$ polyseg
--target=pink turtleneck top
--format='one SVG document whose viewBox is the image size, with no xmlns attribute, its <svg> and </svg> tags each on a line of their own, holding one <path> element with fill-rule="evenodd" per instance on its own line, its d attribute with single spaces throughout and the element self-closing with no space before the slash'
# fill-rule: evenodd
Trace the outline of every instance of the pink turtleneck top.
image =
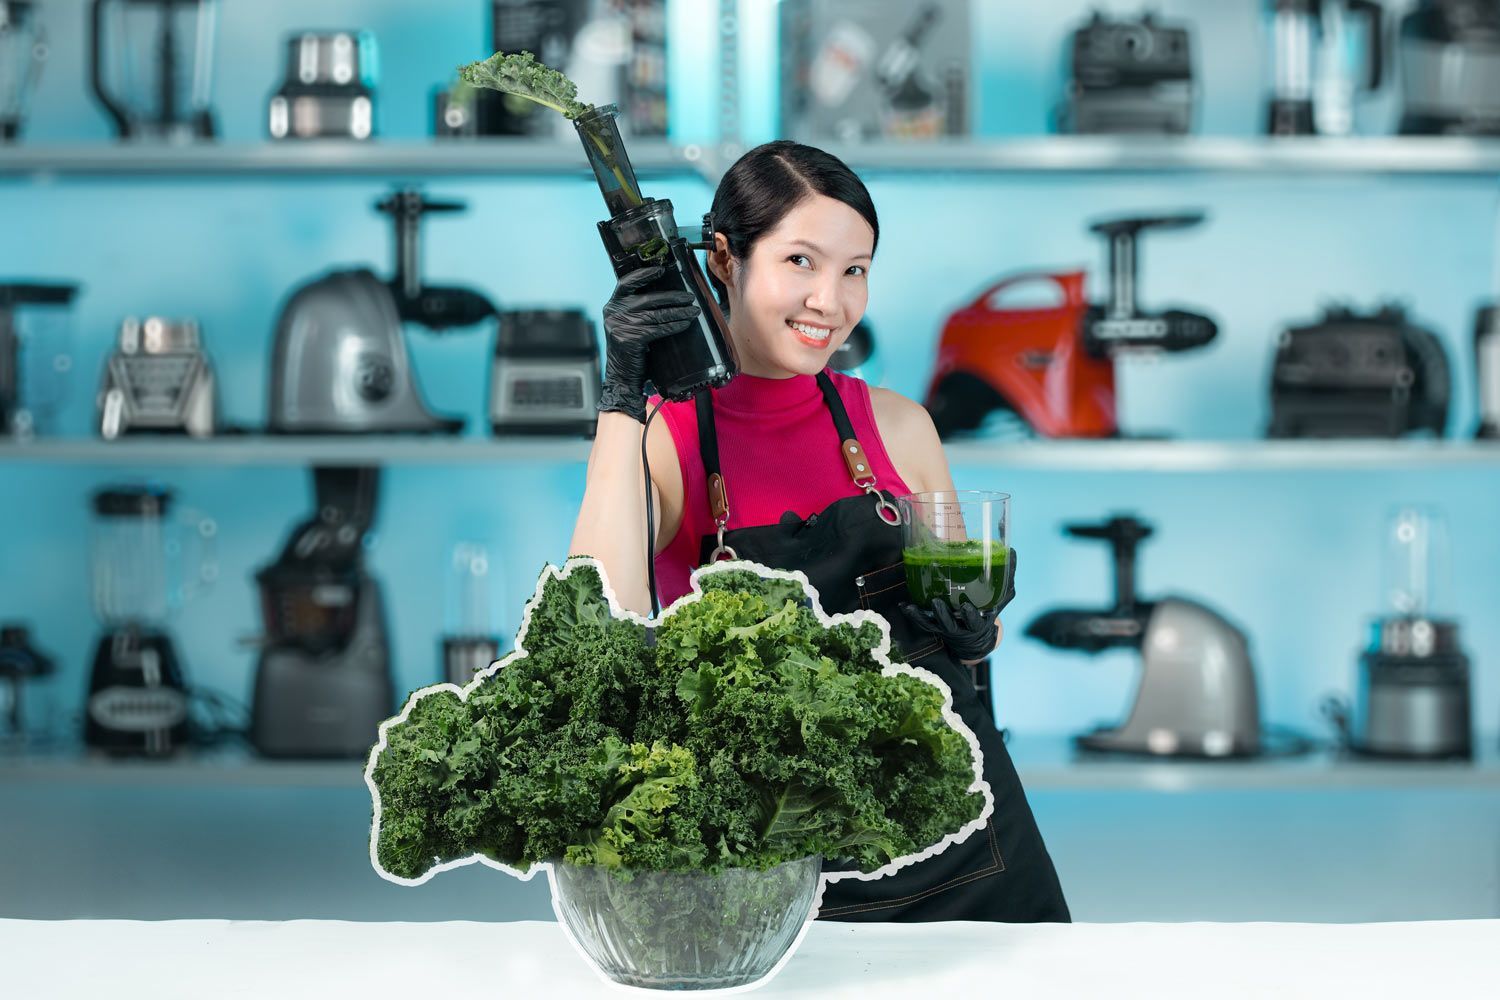
<svg viewBox="0 0 1500 1000">
<path fill-rule="evenodd" d="M 712 394 L 721 466 L 730 508 L 728 530 L 778 523 L 787 510 L 803 519 L 844 497 L 860 495 L 841 458 L 839 436 L 814 376 L 800 375 L 778 380 L 741 374 Z M 695 403 L 665 403 L 658 416 L 669 428 L 682 472 L 684 511 L 680 528 L 656 558 L 659 597 L 663 608 L 690 590 L 690 572 L 697 567 L 702 537 L 716 531 L 710 512 L 705 471 L 700 452 Z M 899 496 L 910 492 L 895 470 L 877 430 L 868 385 L 859 378 L 828 371 L 877 479 L 877 487 Z"/>
</svg>

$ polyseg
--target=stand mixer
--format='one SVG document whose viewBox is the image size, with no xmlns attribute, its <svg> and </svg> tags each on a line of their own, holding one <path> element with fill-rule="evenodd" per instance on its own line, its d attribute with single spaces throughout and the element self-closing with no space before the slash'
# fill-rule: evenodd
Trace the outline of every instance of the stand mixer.
<svg viewBox="0 0 1500 1000">
<path fill-rule="evenodd" d="M 1140 542 L 1152 534 L 1153 527 L 1131 516 L 1116 516 L 1102 523 L 1065 524 L 1066 535 L 1108 541 L 1114 550 L 1115 606 L 1104 609 L 1055 608 L 1029 622 L 1024 634 L 1056 648 L 1077 650 L 1092 654 L 1115 648 L 1139 649 L 1144 669 L 1129 716 L 1120 727 L 1101 726 L 1075 738 L 1080 750 L 1168 756 L 1217 758 L 1255 755 L 1263 751 L 1256 680 L 1245 634 L 1215 611 L 1195 601 L 1175 595 L 1142 602 L 1135 592 L 1136 552 Z"/>
</svg>

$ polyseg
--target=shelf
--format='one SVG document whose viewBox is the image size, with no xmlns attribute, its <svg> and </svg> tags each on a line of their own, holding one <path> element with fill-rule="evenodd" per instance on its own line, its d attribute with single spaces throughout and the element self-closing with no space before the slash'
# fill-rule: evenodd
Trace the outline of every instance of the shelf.
<svg viewBox="0 0 1500 1000">
<path fill-rule="evenodd" d="M 889 142 L 825 147 L 859 172 L 1067 173 L 1262 173 L 1464 175 L 1477 176 L 1500 175 L 1500 140 L 1453 137 L 1370 137 L 1346 138 L 1046 136 L 1000 140 L 964 139 L 934 142 Z"/>
<path fill-rule="evenodd" d="M 1121 173 L 1368 174 L 1500 176 L 1500 139 L 1384 136 L 1355 138 L 1191 136 L 1039 136 L 857 144 L 818 143 L 861 173 Z M 0 176 L 29 176 L 36 179 L 71 176 L 391 176 L 476 177 L 542 175 L 589 176 L 585 159 L 576 141 L 511 138 L 223 143 L 192 145 L 131 145 L 110 143 L 0 147 Z M 741 149 L 644 139 L 627 141 L 633 165 L 641 176 L 696 174 L 713 185 Z"/>
<path fill-rule="evenodd" d="M 1243 790 L 1423 789 L 1500 788 L 1500 750 L 1493 734 L 1478 741 L 1478 758 L 1471 762 L 1408 762 L 1353 759 L 1322 751 L 1296 757 L 1221 761 L 1162 761 L 1075 755 L 1067 736 L 1015 736 L 1007 746 L 1027 791 L 1115 790 L 1120 791 L 1183 792 Z M 115 760 L 76 751 L 26 757 L 0 757 L 0 786 L 20 784 L 146 787 L 355 787 L 363 784 L 364 760 L 326 761 L 274 761 L 257 758 L 247 751 L 226 749 L 161 760 Z"/>
<path fill-rule="evenodd" d="M 592 176 L 582 149 L 577 142 L 503 138 L 499 139 L 400 141 L 327 141 L 241 144 L 161 145 L 86 144 L 0 147 L 0 176 L 30 175 L 34 180 L 68 176 L 124 176 L 129 177 L 246 175 L 277 176 L 466 176 L 576 175 L 580 179 Z M 663 140 L 637 140 L 627 146 L 638 175 L 704 174 L 712 158 L 698 145 L 675 146 Z"/>
<path fill-rule="evenodd" d="M 466 465 L 509 463 L 573 464 L 586 462 L 592 441 L 571 436 L 482 438 L 364 435 L 318 437 L 246 435 L 204 440 L 175 437 L 129 437 L 114 441 L 91 439 L 40 439 L 27 442 L 0 442 L 0 462 L 45 464 L 262 466 L 270 465 Z M 1500 442 L 1399 440 L 1297 441 L 1192 441 L 1188 440 L 999 442 L 951 441 L 944 446 L 952 466 L 1024 470 L 1209 472 L 1500 467 Z"/>
</svg>

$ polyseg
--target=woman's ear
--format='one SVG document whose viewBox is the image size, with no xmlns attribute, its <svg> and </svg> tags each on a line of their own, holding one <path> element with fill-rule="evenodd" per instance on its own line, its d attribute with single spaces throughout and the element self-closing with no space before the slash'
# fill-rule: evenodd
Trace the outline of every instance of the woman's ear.
<svg viewBox="0 0 1500 1000">
<path fill-rule="evenodd" d="M 723 233 L 715 232 L 713 236 L 713 247 L 707 255 L 707 262 L 711 274 L 724 284 L 726 288 L 733 287 L 733 282 L 731 270 L 731 258 L 728 248 L 727 239 Z"/>
</svg>

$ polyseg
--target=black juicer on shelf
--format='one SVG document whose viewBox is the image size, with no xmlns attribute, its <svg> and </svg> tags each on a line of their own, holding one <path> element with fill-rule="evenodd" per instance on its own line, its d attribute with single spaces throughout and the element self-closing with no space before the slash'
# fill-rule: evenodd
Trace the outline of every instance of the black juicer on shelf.
<svg viewBox="0 0 1500 1000">
<path fill-rule="evenodd" d="M 739 371 L 728 333 L 728 326 L 690 243 L 679 233 L 670 200 L 642 196 L 617 127 L 618 107 L 609 104 L 586 112 L 573 121 L 611 216 L 597 225 L 617 279 L 644 267 L 665 266 L 665 274 L 644 288 L 648 291 L 690 291 L 701 312 L 686 330 L 651 343 L 646 359 L 646 375 L 658 394 L 669 400 L 680 401 L 691 398 L 701 389 L 722 387 Z M 713 229 L 707 215 L 702 230 L 703 243 L 712 249 Z"/>
<path fill-rule="evenodd" d="M 1073 32 L 1070 45 L 1070 77 L 1066 91 L 1066 101 L 1059 118 L 1059 131 L 1081 134 L 1185 134 L 1192 130 L 1195 95 L 1191 56 L 1191 36 L 1187 26 L 1162 23 L 1149 11 L 1136 20 L 1113 20 L 1096 10 L 1088 22 Z"/>
<path fill-rule="evenodd" d="M 274 757 L 361 757 L 375 741 L 379 723 L 393 713 L 394 693 L 380 584 L 364 568 L 364 542 L 374 520 L 379 470 L 375 468 L 314 468 L 315 514 L 295 529 L 277 560 L 257 573 L 265 632 L 255 678 L 251 720 L 251 742 L 260 753 Z"/>
<path fill-rule="evenodd" d="M 1064 532 L 1073 537 L 1107 540 L 1113 547 L 1116 597 L 1114 607 L 1102 609 L 1059 608 L 1047 611 L 1028 624 L 1024 634 L 1057 648 L 1078 650 L 1092 654 L 1115 648 L 1139 649 L 1144 667 L 1129 718 L 1119 727 L 1100 727 L 1075 739 L 1083 750 L 1169 756 L 1221 758 L 1254 755 L 1262 749 L 1256 680 L 1245 634 L 1209 607 L 1183 597 L 1169 596 L 1145 603 L 1135 593 L 1136 548 L 1154 529 L 1131 516 L 1117 516 L 1101 524 L 1066 524 Z"/>
</svg>

